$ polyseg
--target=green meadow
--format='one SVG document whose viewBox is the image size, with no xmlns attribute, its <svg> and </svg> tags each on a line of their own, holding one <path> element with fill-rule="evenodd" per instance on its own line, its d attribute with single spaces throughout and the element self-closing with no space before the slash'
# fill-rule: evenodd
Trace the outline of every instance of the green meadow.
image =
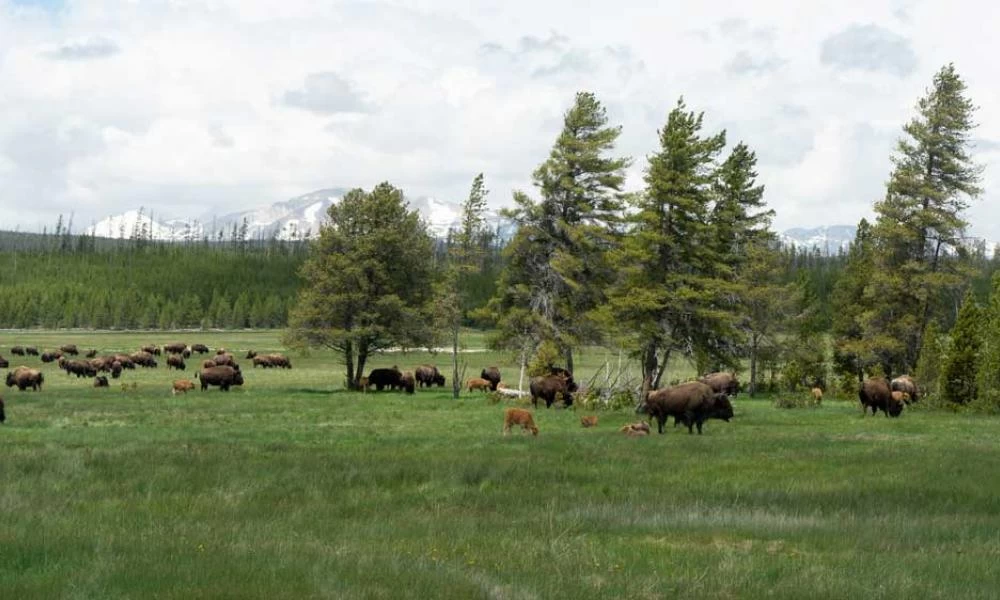
<svg viewBox="0 0 1000 600">
<path fill-rule="evenodd" d="M 362 394 L 342 391 L 343 368 L 330 352 L 290 353 L 293 370 L 255 370 L 243 359 L 246 384 L 239 389 L 170 395 L 170 381 L 194 376 L 194 358 L 185 372 L 136 369 L 102 390 L 46 364 L 43 392 L 2 389 L 8 419 L 0 432 L 0 599 L 269 598 L 996 598 L 1000 587 L 1000 419 L 932 411 L 918 406 L 897 419 L 862 417 L 856 398 L 826 399 L 821 408 L 776 409 L 773 397 L 751 400 L 740 394 L 732 422 L 708 421 L 702 437 L 668 425 L 667 434 L 627 439 L 617 428 L 638 418 L 630 411 L 535 410 L 540 436 L 501 435 L 503 403 L 466 392 L 456 401 L 447 389 Z M 278 332 L 109 333 L 104 332 L 0 332 L 0 354 L 16 364 L 41 365 L 37 357 L 11 357 L 9 348 L 16 343 L 50 349 L 68 341 L 103 352 L 176 341 L 224 346 L 241 358 L 247 350 L 282 351 Z M 488 364 L 499 364 L 506 380 L 516 383 L 517 371 L 506 355 L 470 351 L 462 356 L 472 377 Z M 371 367 L 435 362 L 450 377 L 449 354 L 413 353 L 380 355 Z M 581 381 L 618 355 L 595 349 L 579 357 Z M 581 414 L 599 414 L 597 428 L 581 429 Z M 467 335 L 468 349 L 482 348 L 482 334 Z M 669 378 L 690 376 L 690 367 L 678 363 Z"/>
</svg>

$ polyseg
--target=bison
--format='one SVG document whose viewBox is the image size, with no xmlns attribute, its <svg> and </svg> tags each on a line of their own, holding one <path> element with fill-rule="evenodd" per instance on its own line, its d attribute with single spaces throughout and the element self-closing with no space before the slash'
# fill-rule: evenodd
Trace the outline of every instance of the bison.
<svg viewBox="0 0 1000 600">
<path fill-rule="evenodd" d="M 78 378 L 85 377 L 97 377 L 97 370 L 91 365 L 89 361 L 81 360 L 71 360 L 67 361 L 62 359 L 60 361 L 60 368 L 66 371 L 67 375 L 72 374 L 76 375 Z"/>
<path fill-rule="evenodd" d="M 466 386 L 469 392 L 476 391 L 474 390 L 489 391 L 492 387 L 492 383 L 486 379 L 480 378 L 472 378 L 467 381 Z"/>
<path fill-rule="evenodd" d="M 278 353 L 270 354 L 265 356 L 269 361 L 272 367 L 291 369 L 292 367 L 290 360 L 285 356 Z"/>
<path fill-rule="evenodd" d="M 249 350 L 244 358 L 248 359 L 252 359 L 256 357 L 257 356 L 257 352 L 253 350 Z"/>
<path fill-rule="evenodd" d="M 491 384 L 490 391 L 496 391 L 497 387 L 501 380 L 501 375 L 499 369 L 495 366 L 491 366 L 483 369 L 480 377 L 490 382 Z"/>
<path fill-rule="evenodd" d="M 252 364 L 254 368 L 259 366 L 263 368 L 270 368 L 274 366 L 268 356 L 258 355 L 252 356 Z"/>
<path fill-rule="evenodd" d="M 176 395 L 178 392 L 187 393 L 187 391 L 194 389 L 194 383 L 189 380 L 174 380 L 172 386 L 172 395 Z"/>
<path fill-rule="evenodd" d="M 415 391 L 415 377 L 412 371 L 406 371 L 401 374 L 400 379 L 400 383 L 403 390 L 408 394 L 413 394 Z"/>
<path fill-rule="evenodd" d="M 24 352 L 28 355 L 33 356 L 39 356 L 39 350 L 35 347 L 26 347 Z"/>
<path fill-rule="evenodd" d="M 122 372 L 123 366 L 120 361 L 114 360 L 110 366 L 110 372 L 113 379 L 118 379 Z"/>
<path fill-rule="evenodd" d="M 196 378 L 200 379 L 202 392 L 207 390 L 210 385 L 219 387 L 223 391 L 229 391 L 231 386 L 241 386 L 244 382 L 241 372 L 237 369 L 230 366 L 217 366 L 207 369 L 205 369 L 195 374 Z"/>
<path fill-rule="evenodd" d="M 368 376 L 369 384 L 374 385 L 377 391 L 382 391 L 384 387 L 389 387 L 392 391 L 401 386 L 401 378 L 402 374 L 396 365 L 391 368 L 387 368 L 373 369 Z"/>
<path fill-rule="evenodd" d="M 75 356 L 79 354 L 78 347 L 74 344 L 67 344 L 60 346 L 59 350 L 65 354 Z"/>
<path fill-rule="evenodd" d="M 538 435 L 538 429 L 534 422 L 532 412 L 518 408 L 506 408 L 504 414 L 504 423 L 502 432 L 504 436 L 509 435 L 512 425 L 521 425 L 524 432 L 530 431 L 534 437 Z"/>
<path fill-rule="evenodd" d="M 196 352 L 199 354 L 203 354 L 209 352 L 209 348 L 205 345 L 200 343 L 191 344 L 190 348 L 192 352 Z"/>
<path fill-rule="evenodd" d="M 217 354 L 213 360 L 214 360 L 217 366 L 229 366 L 234 368 L 238 367 L 232 354 L 226 353 L 221 354 Z"/>
<path fill-rule="evenodd" d="M 215 361 L 210 359 L 207 359 L 202 361 L 201 366 L 202 369 L 206 369 L 218 366 L 216 362 Z"/>
<path fill-rule="evenodd" d="M 893 398 L 892 392 L 888 381 L 883 378 L 871 378 L 864 381 L 859 388 L 859 398 L 865 415 L 870 407 L 874 417 L 880 409 L 884 412 L 886 417 L 898 417 L 902 412 L 904 403 Z"/>
<path fill-rule="evenodd" d="M 134 364 L 147 368 L 153 368 L 157 367 L 157 363 L 152 354 L 144 351 L 140 351 L 133 354 L 129 357 Z"/>
<path fill-rule="evenodd" d="M 0 357 L 0 368 L 8 368 L 9 366 L 9 362 L 8 360 L 1 356 Z"/>
<path fill-rule="evenodd" d="M 739 383 L 734 373 L 724 372 L 714 372 L 706 375 L 697 380 L 710 386 L 714 393 L 723 393 L 732 398 L 738 394 L 739 388 Z"/>
<path fill-rule="evenodd" d="M 590 416 L 582 416 L 580 420 L 581 426 L 585 428 L 595 427 L 598 423 L 598 416 L 594 415 Z"/>
<path fill-rule="evenodd" d="M 533 405 L 537 408 L 538 404 L 538 399 L 541 398 L 546 402 L 546 408 L 550 408 L 555 401 L 562 395 L 565 407 L 571 406 L 573 401 L 572 393 L 577 391 L 578 387 L 571 376 L 567 377 L 561 374 L 559 375 L 548 375 L 533 377 L 530 383 L 530 391 Z"/>
<path fill-rule="evenodd" d="M 163 350 L 168 353 L 175 354 L 181 354 L 187 347 L 187 343 L 176 342 L 174 343 L 166 344 L 163 346 Z"/>
<path fill-rule="evenodd" d="M 44 381 L 44 377 L 43 373 L 36 369 L 32 369 L 24 366 L 19 366 L 13 371 L 7 373 L 6 380 L 7 387 L 12 387 L 16 385 L 20 391 L 25 391 L 29 386 L 35 391 L 40 391 Z"/>
<path fill-rule="evenodd" d="M 167 369 L 174 368 L 180 370 L 185 370 L 186 366 L 183 357 L 175 354 L 167 357 Z"/>
<path fill-rule="evenodd" d="M 816 405 L 820 405 L 822 401 L 824 393 L 822 389 L 818 387 L 813 387 L 811 390 L 811 394 Z"/>
<path fill-rule="evenodd" d="M 98 350 L 96 349 L 89 349 L 85 354 L 86 359 L 87 358 L 94 358 L 98 355 Z"/>
<path fill-rule="evenodd" d="M 15 346 L 11 348 L 11 354 L 14 355 L 21 356 L 25 356 L 25 351 L 23 347 L 21 346 Z"/>
<path fill-rule="evenodd" d="M 135 364 L 129 355 L 119 354 L 115 354 L 113 357 L 113 361 L 119 362 L 122 368 L 131 370 L 135 370 Z"/>
<path fill-rule="evenodd" d="M 637 414 L 647 414 L 657 419 L 659 433 L 664 434 L 664 425 L 669 417 L 681 418 L 688 428 L 690 435 L 696 425 L 700 436 L 704 421 L 710 418 L 717 418 L 728 422 L 733 416 L 733 408 L 728 396 L 723 393 L 715 393 L 709 384 L 698 381 L 680 384 L 672 387 L 651 391 L 647 395 L 646 399 L 636 407 Z"/>
<path fill-rule="evenodd" d="M 446 381 L 444 376 L 440 373 L 437 367 L 432 365 L 421 365 L 415 369 L 415 377 L 420 387 L 430 387 L 433 385 L 444 386 Z"/>
<path fill-rule="evenodd" d="M 57 361 L 63 357 L 62 352 L 50 352 L 46 351 L 41 354 L 40 358 L 43 363 L 49 363 Z"/>
<path fill-rule="evenodd" d="M 902 375 L 893 379 L 890 383 L 890 390 L 893 391 L 905 392 L 908 396 L 906 403 L 908 404 L 912 402 L 914 403 L 918 402 L 918 389 L 916 384 L 912 377 L 908 375 Z"/>
<path fill-rule="evenodd" d="M 109 384 L 107 377 L 103 376 L 97 376 L 94 380 L 94 387 L 97 388 L 103 387 L 108 388 Z"/>
</svg>

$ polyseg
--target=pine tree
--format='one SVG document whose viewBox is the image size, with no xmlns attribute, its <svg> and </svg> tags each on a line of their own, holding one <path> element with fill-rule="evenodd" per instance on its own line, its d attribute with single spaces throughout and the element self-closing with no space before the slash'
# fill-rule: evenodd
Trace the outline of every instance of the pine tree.
<svg viewBox="0 0 1000 600">
<path fill-rule="evenodd" d="M 981 340 L 980 336 L 981 318 L 979 307 L 970 289 L 966 295 L 958 314 L 956 322 L 951 332 L 946 361 L 942 369 L 940 387 L 943 398 L 951 403 L 966 404 L 977 398 L 977 378 Z"/>
<path fill-rule="evenodd" d="M 624 173 L 631 159 L 609 156 L 621 132 L 621 127 L 609 127 L 605 109 L 592 93 L 579 92 L 573 107 L 564 115 L 564 127 L 547 159 L 532 175 L 541 197 L 537 203 L 521 192 L 514 193 L 516 208 L 508 213 L 518 225 L 518 231 L 508 249 L 509 262 L 492 305 L 493 313 L 500 316 L 501 340 L 523 339 L 524 327 L 536 341 L 546 339 L 554 341 L 565 355 L 567 369 L 573 370 L 573 347 L 581 342 L 598 340 L 600 333 L 594 318 L 594 311 L 604 300 L 604 291 L 614 277 L 605 255 L 614 246 L 623 197 Z"/>
<path fill-rule="evenodd" d="M 743 318 L 740 325 L 746 336 L 746 348 L 750 363 L 749 393 L 752 397 L 757 392 L 760 357 L 779 346 L 779 334 L 783 333 L 792 310 L 793 286 L 782 283 L 782 258 L 778 251 L 759 241 L 749 244 L 745 249 L 745 263 L 738 272 L 741 286 L 741 307 Z"/>
<path fill-rule="evenodd" d="M 863 381 L 866 369 L 876 362 L 873 351 L 865 338 L 863 319 L 872 301 L 871 296 L 866 292 L 875 277 L 874 258 L 875 251 L 871 226 L 863 218 L 857 226 L 855 238 L 849 248 L 844 268 L 832 293 L 831 301 L 833 309 L 832 332 L 834 336 L 834 367 L 839 374 L 857 376 L 859 382 Z"/>
<path fill-rule="evenodd" d="M 988 405 L 995 408 L 1000 407 L 1000 271 L 992 276 L 992 287 L 989 303 L 984 312 L 980 330 L 981 350 L 979 355 L 980 359 L 978 367 L 977 386 L 981 397 Z"/>
<path fill-rule="evenodd" d="M 877 270 L 881 276 L 872 283 L 873 310 L 866 320 L 868 341 L 894 370 L 903 371 L 913 368 L 920 345 L 920 337 L 929 320 L 943 316 L 942 295 L 969 276 L 961 270 L 961 262 L 948 259 L 947 254 L 961 248 L 966 223 L 963 214 L 970 202 L 981 194 L 979 184 L 981 168 L 973 162 L 970 151 L 974 106 L 966 96 L 966 85 L 950 63 L 935 75 L 932 86 L 917 105 L 917 116 L 904 127 L 905 136 L 898 143 L 885 198 L 874 206 L 878 216 L 874 232 L 877 248 Z"/>
<path fill-rule="evenodd" d="M 943 341 L 940 328 L 935 319 L 928 323 L 921 337 L 922 344 L 915 373 L 916 380 L 921 387 L 923 396 L 933 398 L 938 396 L 940 392 L 939 384 L 941 376 L 941 363 L 946 351 Z"/>
<path fill-rule="evenodd" d="M 310 245 L 310 253 L 300 272 L 303 282 L 297 301 L 289 317 L 289 328 L 284 338 L 289 345 L 323 347 L 337 351 L 344 356 L 348 386 L 356 390 L 370 354 L 395 346 L 413 347 L 424 346 L 429 341 L 433 275 L 432 268 L 433 242 L 417 211 L 409 210 L 402 191 L 387 183 L 381 183 L 369 192 L 355 188 L 328 209 L 328 220 L 321 226 L 319 238 Z"/>
</svg>

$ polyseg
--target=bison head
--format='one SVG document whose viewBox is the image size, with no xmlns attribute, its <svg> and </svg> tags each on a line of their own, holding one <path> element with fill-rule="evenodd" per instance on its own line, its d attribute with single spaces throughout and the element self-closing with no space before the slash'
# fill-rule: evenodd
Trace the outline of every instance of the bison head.
<svg viewBox="0 0 1000 600">
<path fill-rule="evenodd" d="M 16 384 L 15 380 L 14 375 L 12 372 L 8 372 L 6 378 L 6 386 L 8 387 L 12 387 Z"/>
<path fill-rule="evenodd" d="M 244 382 L 243 376 L 239 370 L 235 370 L 233 381 L 233 385 L 243 386 Z"/>
<path fill-rule="evenodd" d="M 635 414 L 649 414 L 649 408 L 647 402 L 644 400 L 638 403 L 635 408 Z"/>
<path fill-rule="evenodd" d="M 446 383 L 445 376 L 440 374 L 438 374 L 433 377 L 433 383 L 439 386 L 439 387 L 443 387 Z"/>
<path fill-rule="evenodd" d="M 724 394 L 716 394 L 714 398 L 714 407 L 712 413 L 712 417 L 728 422 L 734 415 L 733 407 L 727 395 L 723 393 Z"/>
</svg>

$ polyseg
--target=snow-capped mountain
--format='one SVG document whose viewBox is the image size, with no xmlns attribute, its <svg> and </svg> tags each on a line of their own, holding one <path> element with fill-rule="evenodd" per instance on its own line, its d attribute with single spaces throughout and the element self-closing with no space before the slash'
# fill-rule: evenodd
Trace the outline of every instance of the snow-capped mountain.
<svg viewBox="0 0 1000 600">
<path fill-rule="evenodd" d="M 780 241 L 786 245 L 808 248 L 817 248 L 822 254 L 836 255 L 840 249 L 847 251 L 856 234 L 856 225 L 832 225 L 814 228 L 792 228 L 782 232 L 779 236 Z"/>
</svg>

